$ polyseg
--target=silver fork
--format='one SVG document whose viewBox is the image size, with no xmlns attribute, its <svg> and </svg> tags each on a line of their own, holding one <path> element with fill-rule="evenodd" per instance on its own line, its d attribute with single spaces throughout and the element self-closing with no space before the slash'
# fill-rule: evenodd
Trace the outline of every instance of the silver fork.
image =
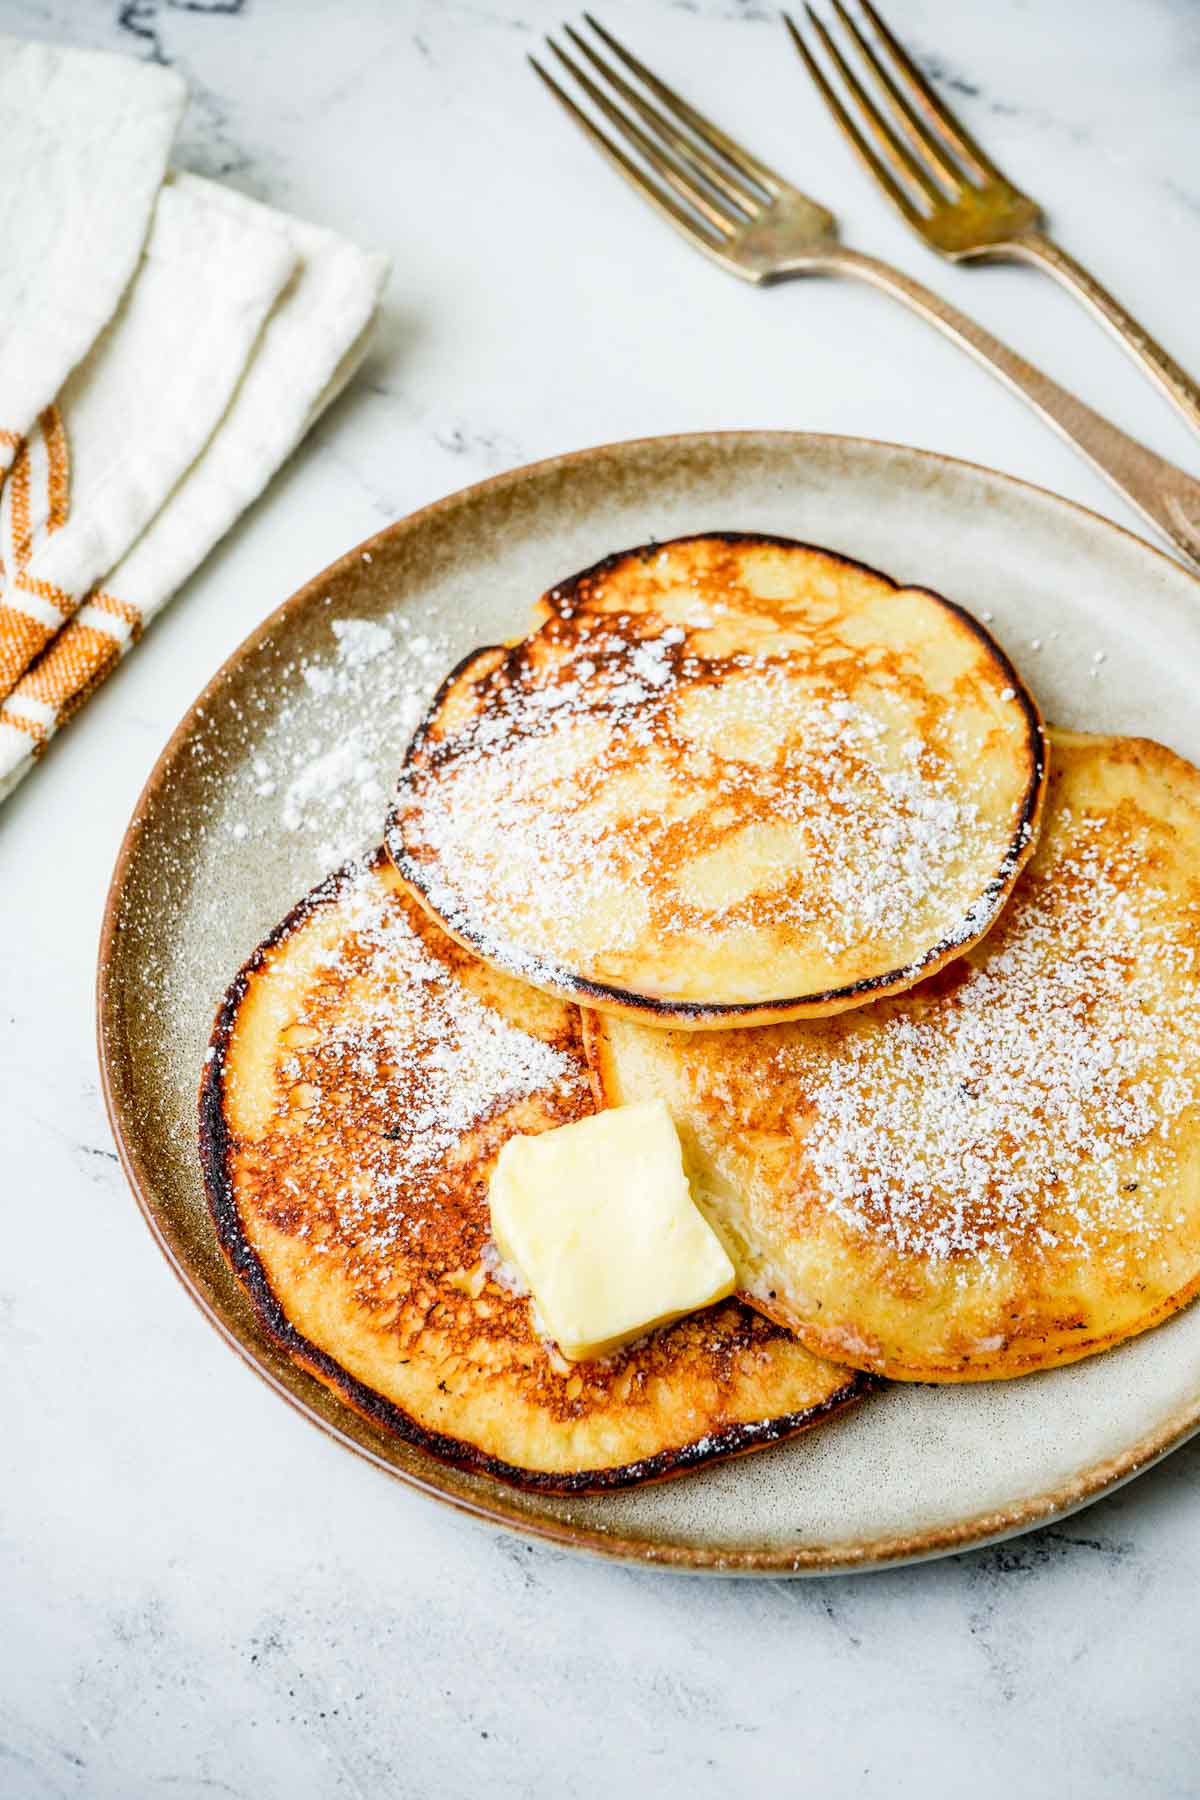
<svg viewBox="0 0 1200 1800">
<path fill-rule="evenodd" d="M 840 129 L 908 225 L 934 249 L 953 261 L 1010 258 L 1042 267 L 1090 307 L 1196 431 L 1200 431 L 1200 388 L 1110 292 L 1042 230 L 1042 209 L 1002 174 L 920 72 L 869 0 L 859 0 L 861 12 L 876 34 L 878 52 L 839 0 L 830 0 L 847 39 L 873 77 L 880 99 L 873 99 L 810 4 L 805 6 L 808 18 L 839 75 L 851 106 L 845 106 L 805 43 L 793 18 L 783 15 L 792 40 Z M 854 110 L 879 149 L 874 150 L 854 121 Z"/>
<path fill-rule="evenodd" d="M 588 68 L 549 38 L 547 45 L 612 130 L 606 132 L 532 56 L 529 62 L 560 104 L 625 178 L 694 246 L 727 271 L 758 285 L 806 274 L 841 274 L 861 279 L 900 300 L 968 352 L 1022 397 L 1183 553 L 1200 565 L 1200 482 L 1125 433 L 929 289 L 887 263 L 839 244 L 834 215 L 791 185 L 683 99 L 586 13 L 587 24 L 621 66 L 619 70 L 568 24 L 562 29 Z"/>
</svg>

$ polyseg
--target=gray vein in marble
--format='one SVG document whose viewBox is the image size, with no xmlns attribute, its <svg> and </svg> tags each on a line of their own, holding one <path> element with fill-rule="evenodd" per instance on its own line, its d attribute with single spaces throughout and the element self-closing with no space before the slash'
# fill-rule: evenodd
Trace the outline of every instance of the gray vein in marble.
<svg viewBox="0 0 1200 1800">
<path fill-rule="evenodd" d="M 1027 1574 L 1053 1563 L 1068 1560 L 1078 1551 L 1087 1552 L 1110 1564 L 1120 1564 L 1136 1553 L 1136 1543 L 1130 1538 L 1113 1539 L 1077 1534 L 1064 1527 L 1051 1526 L 974 1553 L 968 1561 L 968 1567 L 973 1577 Z"/>
<path fill-rule="evenodd" d="M 126 0 L 117 11 L 117 23 L 119 30 L 129 35 L 135 42 L 130 48 L 136 48 L 138 54 L 159 64 L 167 62 L 157 25 L 161 9 L 160 0 Z"/>
<path fill-rule="evenodd" d="M 493 472 L 515 466 L 528 459 L 517 442 L 504 431 L 497 429 L 471 429 L 462 424 L 433 432 L 434 443 L 451 456 Z"/>
<path fill-rule="evenodd" d="M 212 16 L 233 17 L 243 13 L 247 0 L 123 0 L 117 10 L 116 20 L 118 29 L 135 39 L 143 56 L 163 65 L 171 61 L 164 44 L 160 23 L 164 12 L 181 12 Z"/>
</svg>

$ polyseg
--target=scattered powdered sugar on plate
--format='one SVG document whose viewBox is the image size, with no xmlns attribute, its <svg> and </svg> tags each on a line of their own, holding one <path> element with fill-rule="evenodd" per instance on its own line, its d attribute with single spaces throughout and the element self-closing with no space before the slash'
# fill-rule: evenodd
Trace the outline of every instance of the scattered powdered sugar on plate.
<svg viewBox="0 0 1200 1800">
<path fill-rule="evenodd" d="M 332 620 L 332 630 L 338 646 L 338 660 L 344 669 L 353 670 L 373 661 L 392 650 L 394 642 L 392 631 L 386 626 L 370 619 L 349 618 Z"/>
<path fill-rule="evenodd" d="M 376 775 L 375 763 L 362 744 L 360 734 L 355 730 L 341 743 L 301 763 L 300 771 L 289 783 L 285 792 L 281 812 L 282 824 L 290 831 L 297 831 L 303 828 L 317 803 L 335 801 L 350 786 L 365 803 L 381 802 L 383 789 Z"/>
<path fill-rule="evenodd" d="M 356 617 L 331 619 L 328 652 L 282 666 L 283 678 L 299 673 L 304 690 L 284 703 L 256 736 L 254 757 L 241 776 L 248 800 L 274 802 L 266 811 L 258 805 L 233 818 L 229 829 L 238 843 L 282 830 L 312 852 L 304 865 L 312 878 L 378 841 L 395 772 L 396 746 L 408 738 L 448 660 L 445 641 L 413 626 L 402 615 L 387 623 Z"/>
<path fill-rule="evenodd" d="M 255 675 L 247 688 L 228 685 L 210 714 L 198 708 L 184 753 L 186 776 L 165 794 L 173 819 L 169 837 L 160 841 L 155 860 L 158 896 L 152 904 L 130 888 L 123 896 L 118 931 L 135 945 L 139 1028 L 172 1045 L 185 1033 L 197 1063 L 211 1023 L 211 1010 L 240 961 L 298 897 L 338 867 L 379 845 L 391 786 L 409 737 L 461 641 L 439 616 L 396 610 L 380 619 L 335 616 L 330 602 L 302 620 L 303 653 L 291 648 L 297 636 L 286 624 L 251 653 Z M 184 1144 L 189 1158 L 194 1126 L 187 1110 L 148 1120 L 147 1129 Z M 218 970 L 208 960 L 212 944 L 224 946 Z M 160 916 L 165 905 L 173 930 L 164 938 Z"/>
</svg>

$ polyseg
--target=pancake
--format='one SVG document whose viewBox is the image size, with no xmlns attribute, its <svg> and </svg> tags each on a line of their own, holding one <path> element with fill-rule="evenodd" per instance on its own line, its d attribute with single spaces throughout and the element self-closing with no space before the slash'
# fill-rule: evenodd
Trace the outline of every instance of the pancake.
<svg viewBox="0 0 1200 1800">
<path fill-rule="evenodd" d="M 1038 849 L 1001 918 L 983 944 L 908 994 L 836 1019 L 699 1037 L 588 1015 L 586 1033 L 603 1102 L 662 1097 L 678 1122 L 698 1200 L 736 1261 L 742 1291 L 817 1352 L 894 1379 L 938 1382 L 1003 1378 L 1071 1362 L 1117 1344 L 1169 1317 L 1200 1288 L 1200 771 L 1148 740 L 1054 734 L 1047 813 Z"/>
<path fill-rule="evenodd" d="M 1033 846 L 1044 782 L 1044 743 L 1037 709 L 1007 658 L 963 609 L 831 553 L 782 539 L 724 533 L 626 551 L 549 590 L 526 640 L 473 653 L 446 681 L 409 748 L 386 840 L 403 878 L 449 932 L 493 964 L 558 995 L 648 1021 L 699 1029 L 833 1013 L 913 984 L 987 931 Z"/>
<path fill-rule="evenodd" d="M 303 1366 L 376 1424 L 445 1461 L 543 1491 L 593 1491 L 656 1479 L 786 1438 L 843 1408 L 870 1384 L 813 1356 L 783 1330 L 733 1301 L 691 1317 L 605 1361 L 570 1365 L 534 1331 L 528 1298 L 512 1289 L 490 1245 L 487 1182 L 493 1158 L 509 1136 L 568 1122 L 592 1111 L 577 1010 L 499 976 L 448 940 L 407 895 L 381 851 L 372 864 L 333 876 L 295 910 L 243 967 L 219 1011 L 201 1089 L 201 1154 L 208 1198 L 222 1248 L 266 1330 Z"/>
</svg>

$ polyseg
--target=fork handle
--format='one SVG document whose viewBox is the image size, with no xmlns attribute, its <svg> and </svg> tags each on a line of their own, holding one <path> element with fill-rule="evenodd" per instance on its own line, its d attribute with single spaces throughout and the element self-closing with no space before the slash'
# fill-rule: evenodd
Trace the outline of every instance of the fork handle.
<svg viewBox="0 0 1200 1800">
<path fill-rule="evenodd" d="M 1028 402 L 1064 438 L 1074 445 L 1108 481 L 1195 564 L 1200 565 L 1200 482 L 1123 431 L 928 288 L 887 263 L 839 245 L 806 261 L 806 269 L 854 276 L 896 297 L 968 352 Z"/>
<path fill-rule="evenodd" d="M 1045 269 L 1078 297 L 1101 319 L 1141 368 L 1156 383 L 1193 429 L 1200 433 L 1200 387 L 1167 352 L 1101 283 L 1068 253 L 1041 231 L 1029 230 L 1003 247 L 1007 254 Z"/>
</svg>

